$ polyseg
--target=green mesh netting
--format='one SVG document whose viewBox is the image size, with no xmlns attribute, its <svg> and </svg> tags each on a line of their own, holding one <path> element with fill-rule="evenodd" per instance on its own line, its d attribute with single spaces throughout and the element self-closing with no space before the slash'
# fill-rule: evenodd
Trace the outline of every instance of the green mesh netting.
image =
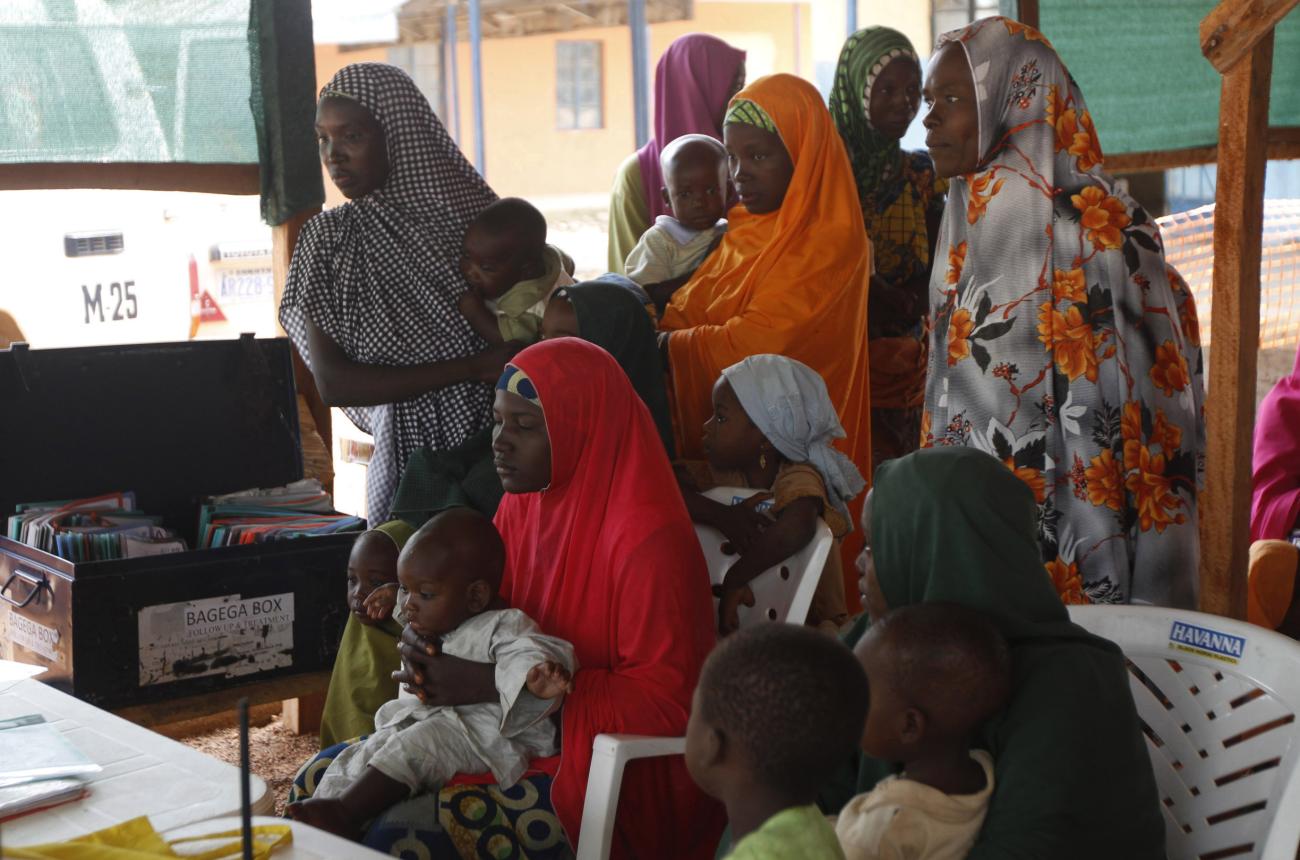
<svg viewBox="0 0 1300 860">
<path fill-rule="evenodd" d="M 258 156 L 252 116 L 249 110 L 248 0 L 4 0 L 0 10 L 0 162 L 257 162 Z"/>
<path fill-rule="evenodd" d="M 1112 154 L 1185 148 L 1216 144 L 1221 76 L 1199 51 L 1199 23 L 1216 4 L 1207 0 L 1039 0 L 1041 30 L 1050 39 L 1082 89 L 1098 130 L 1104 153 Z M 1270 114 L 1271 126 L 1300 126 L 1300 14 L 1292 13 L 1276 28 Z"/>
</svg>

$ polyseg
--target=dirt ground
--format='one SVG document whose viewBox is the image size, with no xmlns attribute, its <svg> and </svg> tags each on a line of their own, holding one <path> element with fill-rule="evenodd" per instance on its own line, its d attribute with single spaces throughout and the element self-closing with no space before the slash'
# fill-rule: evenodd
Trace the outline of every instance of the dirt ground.
<svg viewBox="0 0 1300 860">
<path fill-rule="evenodd" d="M 278 713 L 267 713 L 265 708 L 260 719 L 255 712 L 250 731 L 250 755 L 252 772 L 267 783 L 269 791 L 275 802 L 275 815 L 283 815 L 290 784 L 299 767 L 319 751 L 318 737 L 315 733 L 297 736 L 288 731 Z M 239 763 L 239 739 L 237 727 L 224 722 L 210 725 L 197 733 L 178 736 L 177 740 L 199 751 L 237 767 Z"/>
</svg>

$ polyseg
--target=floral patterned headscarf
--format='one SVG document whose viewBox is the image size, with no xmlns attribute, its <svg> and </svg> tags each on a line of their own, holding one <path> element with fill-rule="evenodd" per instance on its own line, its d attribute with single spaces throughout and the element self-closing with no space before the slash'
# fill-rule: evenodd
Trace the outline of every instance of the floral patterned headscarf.
<svg viewBox="0 0 1300 860">
<path fill-rule="evenodd" d="M 994 454 L 1034 490 L 1044 562 L 1066 602 L 1138 602 L 1195 607 L 1199 561 L 1196 497 L 1204 448 L 1202 361 L 1193 299 L 1183 279 L 1165 261 L 1159 231 L 1150 216 L 1105 173 L 1096 131 L 1080 90 L 1048 41 L 1033 28 L 997 16 L 940 36 L 939 45 L 959 44 L 970 64 L 978 103 L 981 160 L 974 173 L 952 179 L 931 282 L 933 330 L 922 437 L 926 445 L 970 445 Z"/>
</svg>

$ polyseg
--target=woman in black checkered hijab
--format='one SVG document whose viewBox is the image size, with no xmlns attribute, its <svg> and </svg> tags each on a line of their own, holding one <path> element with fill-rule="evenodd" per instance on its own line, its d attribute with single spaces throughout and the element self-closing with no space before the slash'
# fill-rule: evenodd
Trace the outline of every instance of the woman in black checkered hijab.
<svg viewBox="0 0 1300 860">
<path fill-rule="evenodd" d="M 316 127 L 322 161 L 348 203 L 315 216 L 303 228 L 295 250 L 279 312 L 282 325 L 309 366 L 326 404 L 341 406 L 356 425 L 376 440 L 367 479 L 367 515 L 372 522 L 385 522 L 400 474 L 411 451 L 426 445 L 436 450 L 454 448 L 491 420 L 492 386 L 513 349 L 507 345 L 489 349 L 457 310 L 457 300 L 468 288 L 458 266 L 463 236 L 471 220 L 497 197 L 454 144 L 409 75 L 394 66 L 361 62 L 341 69 L 321 92 Z"/>
</svg>

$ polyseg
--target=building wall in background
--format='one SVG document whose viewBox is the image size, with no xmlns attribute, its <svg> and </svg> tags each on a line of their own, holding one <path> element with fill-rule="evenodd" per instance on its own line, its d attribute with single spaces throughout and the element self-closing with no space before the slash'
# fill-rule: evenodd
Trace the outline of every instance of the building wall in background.
<svg viewBox="0 0 1300 860">
<path fill-rule="evenodd" d="M 635 149 L 630 35 L 626 27 L 586 29 L 528 37 L 484 40 L 482 48 L 486 173 L 489 183 L 501 195 L 536 196 L 607 193 L 620 162 Z M 710 2 L 698 0 L 695 20 L 650 25 L 649 47 L 653 65 L 672 40 L 689 32 L 708 32 L 748 52 L 749 77 L 780 71 L 810 76 L 812 67 L 809 6 L 799 2 Z M 603 126 L 598 129 L 558 130 L 556 110 L 557 43 L 561 41 L 595 41 L 601 45 Z M 474 145 L 469 43 L 462 38 L 457 47 L 461 149 L 472 156 Z M 367 60 L 390 61 L 390 50 L 384 47 L 356 50 L 318 44 L 316 54 L 317 76 L 322 85 L 343 65 Z M 327 188 L 327 206 L 342 201 L 333 186 Z"/>
<path fill-rule="evenodd" d="M 482 43 L 486 177 L 498 194 L 528 197 L 597 194 L 608 192 L 619 164 L 635 149 L 630 35 L 626 27 L 588 29 L 518 38 L 488 39 Z M 818 84 L 825 94 L 846 33 L 848 0 L 777 2 L 773 0 L 696 0 L 694 20 L 650 25 L 649 47 L 652 69 L 671 40 L 690 32 L 708 32 L 748 52 L 748 79 L 775 72 L 795 73 Z M 557 42 L 588 41 L 599 43 L 602 68 L 602 125 L 599 129 L 559 130 L 556 112 Z M 317 77 L 322 85 L 344 64 L 373 60 L 409 65 L 438 110 L 437 45 L 376 47 L 356 49 L 317 45 Z M 906 33 L 924 59 L 930 53 L 931 3 L 911 0 L 858 0 L 858 26 L 888 25 Z M 469 42 L 463 35 L 457 46 L 460 146 L 472 158 L 474 139 Z M 339 203 L 342 198 L 327 180 L 327 206 Z"/>
</svg>

